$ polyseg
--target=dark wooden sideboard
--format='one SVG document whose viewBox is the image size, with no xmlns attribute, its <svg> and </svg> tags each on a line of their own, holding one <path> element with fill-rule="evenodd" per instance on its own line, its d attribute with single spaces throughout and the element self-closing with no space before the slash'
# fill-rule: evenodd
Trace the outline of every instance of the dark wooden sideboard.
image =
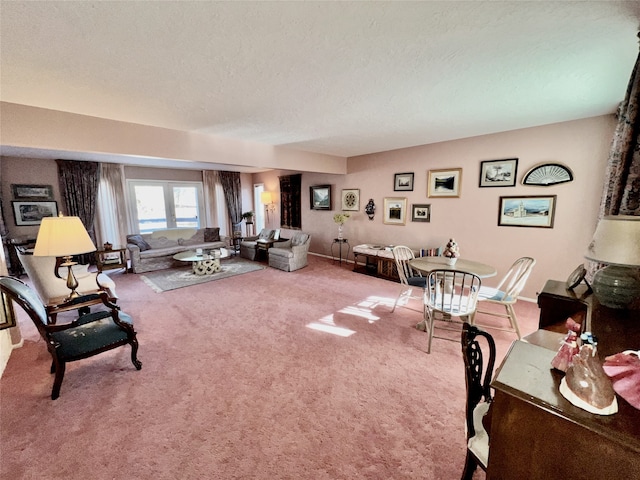
<svg viewBox="0 0 640 480">
<path fill-rule="evenodd" d="M 487 478 L 509 480 L 519 478 L 552 480 L 585 478 L 604 479 L 621 479 L 640 478 L 640 412 L 618 396 L 619 413 L 608 416 L 595 415 L 573 406 L 558 391 L 563 374 L 551 368 L 550 363 L 556 352 L 561 334 L 548 330 L 540 330 L 531 336 L 535 342 L 515 341 L 492 382 L 495 392 L 491 430 L 490 452 Z M 593 296 L 579 295 L 572 300 L 578 304 L 572 305 L 560 294 L 559 309 L 581 311 L 586 307 L 586 328 L 599 338 L 598 353 L 602 357 L 628 349 L 640 350 L 640 311 L 616 310 L 601 306 Z M 545 308 L 554 309 L 553 301 L 547 298 Z"/>
</svg>

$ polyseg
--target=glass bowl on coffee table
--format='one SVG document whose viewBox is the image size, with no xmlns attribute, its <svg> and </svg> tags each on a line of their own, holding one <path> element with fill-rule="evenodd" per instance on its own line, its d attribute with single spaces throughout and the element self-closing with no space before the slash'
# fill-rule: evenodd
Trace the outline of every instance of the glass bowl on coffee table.
<svg viewBox="0 0 640 480">
<path fill-rule="evenodd" d="M 207 250 L 205 254 L 201 249 L 191 250 L 178 253 L 173 256 L 174 259 L 183 262 L 192 262 L 192 270 L 195 275 L 210 275 L 219 272 L 221 268 L 220 260 L 225 259 L 230 257 L 230 251 L 225 248 Z"/>
</svg>

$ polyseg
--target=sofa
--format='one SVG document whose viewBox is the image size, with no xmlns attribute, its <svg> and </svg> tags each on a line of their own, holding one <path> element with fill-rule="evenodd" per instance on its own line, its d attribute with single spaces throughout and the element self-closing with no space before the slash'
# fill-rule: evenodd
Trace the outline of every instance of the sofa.
<svg viewBox="0 0 640 480">
<path fill-rule="evenodd" d="M 299 231 L 292 234 L 291 238 L 283 242 L 279 242 L 273 247 L 269 249 L 268 262 L 271 267 L 290 272 L 303 268 L 308 265 L 307 256 L 310 244 L 310 235 Z"/>
<path fill-rule="evenodd" d="M 204 249 L 230 248 L 229 237 L 219 235 L 219 228 L 181 228 L 158 230 L 144 234 L 127 235 L 127 246 L 132 272 L 140 273 L 169 268 L 175 266 L 174 254 L 199 248 Z"/>
</svg>

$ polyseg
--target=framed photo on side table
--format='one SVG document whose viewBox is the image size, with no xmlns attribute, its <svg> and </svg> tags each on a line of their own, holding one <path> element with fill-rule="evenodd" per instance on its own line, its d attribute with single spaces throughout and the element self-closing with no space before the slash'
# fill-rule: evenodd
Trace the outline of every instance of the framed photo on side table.
<svg viewBox="0 0 640 480">
<path fill-rule="evenodd" d="M 430 222 L 430 214 L 431 204 L 412 204 L 412 222 Z"/>
<path fill-rule="evenodd" d="M 551 196 L 529 196 L 511 197 L 501 196 L 499 206 L 498 226 L 534 227 L 543 228 L 553 228 L 556 203 L 556 194 Z"/>
<path fill-rule="evenodd" d="M 382 223 L 394 225 L 405 225 L 406 221 L 407 199 L 403 197 L 384 197 L 384 219 Z"/>
<path fill-rule="evenodd" d="M 456 168 L 452 169 L 446 169 L 432 170 L 428 171 L 428 184 L 427 197 L 460 197 L 462 169 L 460 168 Z"/>
<path fill-rule="evenodd" d="M 318 185 L 314 186 L 310 186 L 310 208 L 314 210 L 331 210 L 331 185 Z"/>
<path fill-rule="evenodd" d="M 360 201 L 359 203 L 360 193 L 359 189 L 342 189 L 342 211 L 359 211 Z"/>
<path fill-rule="evenodd" d="M 42 218 L 47 217 L 54 217 L 58 215 L 57 204 L 55 201 L 12 201 L 13 210 L 16 226 L 40 225 Z"/>
<path fill-rule="evenodd" d="M 511 159 L 484 161 L 482 161 L 480 172 L 479 187 L 514 187 L 516 184 L 518 160 L 516 157 Z"/>
<path fill-rule="evenodd" d="M 413 191 L 414 177 L 414 173 L 412 172 L 410 173 L 398 173 L 394 175 L 394 191 Z"/>
</svg>

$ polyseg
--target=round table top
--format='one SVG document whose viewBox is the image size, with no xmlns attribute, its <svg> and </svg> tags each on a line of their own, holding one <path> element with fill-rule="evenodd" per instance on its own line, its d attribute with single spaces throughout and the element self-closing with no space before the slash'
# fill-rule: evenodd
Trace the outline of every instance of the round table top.
<svg viewBox="0 0 640 480">
<path fill-rule="evenodd" d="M 481 278 L 488 278 L 497 275 L 497 270 L 492 266 L 478 262 L 459 258 L 454 265 L 448 265 L 446 257 L 419 257 L 409 261 L 411 267 L 423 273 L 428 273 L 434 270 L 438 269 L 455 270 L 462 271 L 474 274 Z"/>
<path fill-rule="evenodd" d="M 221 249 L 205 250 L 209 252 L 216 251 L 220 251 L 220 256 L 218 257 L 205 252 L 203 249 L 203 253 L 199 255 L 193 250 L 186 251 L 175 254 L 173 258 L 180 261 L 191 262 L 198 261 L 213 260 L 216 258 L 223 259 L 228 258 L 232 255 L 229 250 L 225 248 L 219 248 Z"/>
</svg>

